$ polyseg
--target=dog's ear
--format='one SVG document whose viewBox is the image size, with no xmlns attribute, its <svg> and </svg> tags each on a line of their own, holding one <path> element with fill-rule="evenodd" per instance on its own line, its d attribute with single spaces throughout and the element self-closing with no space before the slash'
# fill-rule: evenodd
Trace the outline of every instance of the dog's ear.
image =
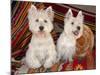
<svg viewBox="0 0 100 75">
<path fill-rule="evenodd" d="M 80 38 L 83 34 L 83 21 L 84 15 L 83 17 L 82 11 L 79 11 L 79 12 L 76 18 L 79 23 L 79 25 L 81 28 L 78 36 L 76 36 L 76 39 Z"/>
<path fill-rule="evenodd" d="M 54 15 L 54 11 L 53 11 L 51 6 L 50 6 L 45 10 L 49 17 L 51 21 L 53 21 Z"/>
<path fill-rule="evenodd" d="M 28 19 L 29 19 L 33 16 L 31 15 L 35 15 L 37 12 L 37 8 L 33 5 L 32 4 L 28 11 Z"/>
<path fill-rule="evenodd" d="M 69 9 L 65 16 L 65 19 L 68 20 L 72 17 L 73 17 L 73 14 L 71 9 Z"/>
<path fill-rule="evenodd" d="M 34 15 L 35 17 L 35 15 L 37 12 L 37 8 L 33 5 L 32 4 L 28 11 L 28 16 L 29 24 L 29 28 L 32 32 L 32 28 L 30 23 L 31 23 L 33 19 L 32 19 Z"/>
<path fill-rule="evenodd" d="M 83 23 L 84 15 L 83 17 L 82 11 L 79 11 L 78 15 L 76 16 L 78 17 L 76 17 L 79 22 Z"/>
</svg>

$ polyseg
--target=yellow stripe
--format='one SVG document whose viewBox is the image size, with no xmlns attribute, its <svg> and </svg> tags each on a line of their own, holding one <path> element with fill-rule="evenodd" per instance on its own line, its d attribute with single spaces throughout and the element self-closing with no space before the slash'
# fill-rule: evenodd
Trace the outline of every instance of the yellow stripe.
<svg viewBox="0 0 100 75">
<path fill-rule="evenodd" d="M 14 32 L 12 34 L 16 31 L 23 21 L 25 17 L 27 14 L 28 13 L 26 13 L 30 5 L 30 3 L 29 3 L 22 15 L 22 16 L 19 17 L 20 20 L 19 21 L 17 25 L 15 26 L 17 27 L 13 27 L 12 31 Z"/>
<path fill-rule="evenodd" d="M 18 21 L 21 16 L 22 14 L 23 16 L 23 11 L 24 11 L 28 3 L 26 3 L 25 2 L 24 7 L 21 11 L 17 19 L 16 20 L 15 24 L 13 25 L 16 25 Z"/>
</svg>

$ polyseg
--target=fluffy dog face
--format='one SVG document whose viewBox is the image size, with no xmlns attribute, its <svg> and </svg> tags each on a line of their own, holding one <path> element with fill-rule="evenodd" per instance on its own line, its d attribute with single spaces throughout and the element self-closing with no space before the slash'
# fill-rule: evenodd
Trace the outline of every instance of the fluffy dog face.
<svg viewBox="0 0 100 75">
<path fill-rule="evenodd" d="M 65 20 L 64 21 L 65 25 L 64 30 L 67 34 L 72 35 L 74 35 L 76 39 L 80 38 L 80 37 L 83 33 L 83 18 L 82 11 L 79 11 L 78 15 L 75 17 L 74 18 L 71 10 L 72 9 L 69 9 L 65 16 Z"/>
<path fill-rule="evenodd" d="M 52 31 L 53 27 L 52 20 L 53 22 L 54 12 L 53 13 L 52 8 L 50 5 L 47 9 L 43 10 L 44 9 L 39 10 L 33 5 L 32 4 L 28 12 L 29 28 L 30 29 L 32 33 L 37 33 L 38 34 L 39 32 L 40 35 L 46 33 L 50 33 Z"/>
</svg>

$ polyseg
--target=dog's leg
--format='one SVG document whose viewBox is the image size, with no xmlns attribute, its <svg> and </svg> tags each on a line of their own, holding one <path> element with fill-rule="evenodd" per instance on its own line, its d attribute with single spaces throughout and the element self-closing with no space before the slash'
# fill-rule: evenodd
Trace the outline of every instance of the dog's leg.
<svg viewBox="0 0 100 75">
<path fill-rule="evenodd" d="M 44 64 L 45 69 L 46 68 L 50 68 L 51 67 L 53 63 L 52 64 L 52 59 L 50 58 L 48 58 Z"/>
<path fill-rule="evenodd" d="M 69 58 L 69 62 L 73 62 L 73 60 L 72 56 L 73 55 L 69 56 L 68 60 Z"/>
<path fill-rule="evenodd" d="M 54 45 L 50 45 L 48 48 L 48 51 L 45 63 L 44 62 L 44 67 L 47 68 L 51 68 L 53 65 L 54 64 L 56 63 L 57 57 L 56 58 L 57 53 L 56 53 Z"/>
</svg>

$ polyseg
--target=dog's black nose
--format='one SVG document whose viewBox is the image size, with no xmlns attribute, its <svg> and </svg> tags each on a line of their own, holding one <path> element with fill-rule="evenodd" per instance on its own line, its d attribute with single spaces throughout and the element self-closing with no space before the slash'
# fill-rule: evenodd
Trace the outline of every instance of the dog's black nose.
<svg viewBox="0 0 100 75">
<path fill-rule="evenodd" d="M 80 30 L 80 26 L 77 26 L 77 29 Z"/>
<path fill-rule="evenodd" d="M 38 28 L 42 31 L 44 28 L 45 27 L 41 26 Z"/>
</svg>

